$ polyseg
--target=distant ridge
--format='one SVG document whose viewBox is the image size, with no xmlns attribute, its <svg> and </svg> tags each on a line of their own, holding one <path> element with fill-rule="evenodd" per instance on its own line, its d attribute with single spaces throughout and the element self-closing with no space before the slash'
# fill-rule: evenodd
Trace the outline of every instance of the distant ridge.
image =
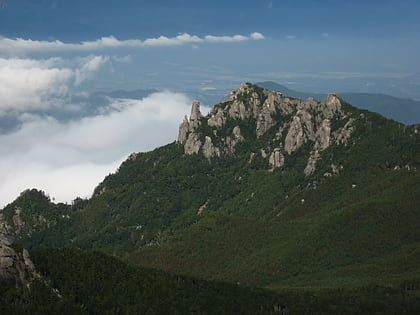
<svg viewBox="0 0 420 315">
<path fill-rule="evenodd" d="M 399 98 L 385 94 L 361 93 L 339 92 L 340 97 L 351 104 L 362 109 L 365 109 L 379 113 L 387 118 L 395 120 L 403 123 L 409 125 L 420 123 L 420 101 L 408 99 Z M 269 81 L 255 83 L 259 86 L 271 90 L 280 91 L 286 95 L 297 98 L 306 99 L 312 97 L 318 100 L 326 99 L 327 94 L 302 92 L 296 91 L 288 88 L 275 82 Z"/>
</svg>

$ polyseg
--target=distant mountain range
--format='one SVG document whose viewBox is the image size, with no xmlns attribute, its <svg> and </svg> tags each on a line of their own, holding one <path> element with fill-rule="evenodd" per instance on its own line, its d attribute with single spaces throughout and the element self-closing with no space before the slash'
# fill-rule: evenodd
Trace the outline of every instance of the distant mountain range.
<svg viewBox="0 0 420 315">
<path fill-rule="evenodd" d="M 387 118 L 401 122 L 407 125 L 416 124 L 420 123 L 420 101 L 400 98 L 384 94 L 358 93 L 339 92 L 340 97 L 354 106 L 364 109 L 379 113 Z M 313 97 L 318 100 L 326 99 L 327 94 L 300 92 L 290 89 L 284 86 L 271 81 L 257 82 L 256 85 L 257 85 L 270 90 L 280 91 L 289 96 L 305 99 L 309 97 Z"/>
</svg>

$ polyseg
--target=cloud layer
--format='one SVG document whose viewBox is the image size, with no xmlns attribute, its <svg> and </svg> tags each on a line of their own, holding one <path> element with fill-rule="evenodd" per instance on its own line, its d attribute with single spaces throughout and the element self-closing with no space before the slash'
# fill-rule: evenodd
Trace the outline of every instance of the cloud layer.
<svg viewBox="0 0 420 315">
<path fill-rule="evenodd" d="M 247 36 L 242 35 L 226 36 L 220 36 L 208 35 L 201 37 L 184 33 L 174 37 L 160 36 L 156 38 L 150 38 L 143 40 L 138 39 L 120 40 L 112 36 L 105 37 L 92 41 L 86 41 L 79 43 L 66 43 L 58 40 L 52 41 L 42 41 L 18 38 L 17 39 L 5 38 L 0 38 L 0 54 L 6 54 L 36 52 L 44 52 L 49 51 L 53 52 L 62 51 L 90 51 L 107 48 L 130 47 L 142 47 L 165 46 L 175 46 L 187 44 L 194 44 L 206 42 L 237 42 L 251 40 L 261 40 L 265 38 L 263 34 L 255 32 Z"/>
<path fill-rule="evenodd" d="M 90 56 L 83 58 L 77 58 L 76 60 L 68 61 L 58 58 L 52 58 L 43 60 L 12 58 L 0 58 L 0 116 L 8 111 L 19 112 L 27 110 L 40 109 L 45 109 L 55 106 L 59 106 L 62 100 L 72 87 L 77 86 L 90 77 L 104 65 L 108 61 L 109 57 L 99 56 Z"/>
<path fill-rule="evenodd" d="M 61 123 L 53 118 L 33 116 L 29 116 L 21 128 L 16 132 L 0 136 L 0 208 L 15 199 L 21 191 L 30 188 L 36 188 L 44 190 L 58 201 L 70 201 L 78 196 L 87 197 L 92 193 L 94 188 L 107 174 L 115 171 L 120 163 L 132 152 L 147 151 L 152 149 L 159 145 L 170 143 L 176 139 L 179 122 L 188 111 L 190 102 L 185 95 L 171 92 L 159 92 L 141 100 L 123 99 L 115 100 L 111 106 L 113 110 L 106 114 L 65 123 Z"/>
</svg>

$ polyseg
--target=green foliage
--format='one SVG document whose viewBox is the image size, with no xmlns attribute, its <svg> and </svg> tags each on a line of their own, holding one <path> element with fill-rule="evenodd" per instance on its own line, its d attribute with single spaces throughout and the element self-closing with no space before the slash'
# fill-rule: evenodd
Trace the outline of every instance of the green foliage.
<svg viewBox="0 0 420 315">
<path fill-rule="evenodd" d="M 16 288 L 16 287 L 0 283 L 0 314 L 37 314 L 41 315 L 48 314 L 88 314 L 81 306 L 70 302 L 55 292 L 46 284 L 41 280 L 36 280 L 31 284 L 30 288 Z"/>
<path fill-rule="evenodd" d="M 193 313 L 206 314 L 232 314 L 236 313 L 245 314 L 270 313 L 274 310 L 274 306 L 280 305 L 276 295 L 265 290 L 240 287 L 236 285 L 218 282 L 212 282 L 171 275 L 155 270 L 131 267 L 112 257 L 96 252 L 84 252 L 72 249 L 46 249 L 31 251 L 34 262 L 51 287 L 57 289 L 63 299 L 72 305 L 79 306 L 85 313 L 106 314 L 189 314 Z"/>
</svg>

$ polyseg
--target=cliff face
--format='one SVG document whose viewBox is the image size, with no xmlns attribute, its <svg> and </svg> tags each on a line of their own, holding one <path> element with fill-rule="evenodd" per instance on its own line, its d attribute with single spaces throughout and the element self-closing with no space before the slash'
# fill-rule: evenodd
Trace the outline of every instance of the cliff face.
<svg viewBox="0 0 420 315">
<path fill-rule="evenodd" d="M 315 171 L 317 162 L 320 158 L 320 153 L 333 144 L 342 145 L 347 145 L 355 128 L 353 118 L 349 118 L 338 96 L 330 94 L 323 102 L 317 102 L 313 98 L 309 98 L 305 101 L 299 99 L 286 97 L 282 93 L 263 89 L 251 84 L 246 83 L 240 85 L 236 90 L 231 92 L 228 98 L 223 102 L 213 107 L 206 117 L 201 114 L 199 101 L 194 101 L 189 120 L 186 116 L 179 129 L 178 142 L 184 146 L 184 153 L 188 155 L 201 153 L 208 159 L 225 155 L 235 156 L 237 144 L 247 140 L 242 134 L 239 126 L 241 121 L 252 121 L 255 126 L 253 137 L 257 139 L 262 138 L 274 129 L 276 130 L 275 136 L 269 139 L 266 146 L 261 148 L 260 152 L 250 152 L 250 158 L 254 157 L 256 153 L 261 155 L 273 169 L 280 167 L 287 166 L 287 157 L 309 143 L 311 150 L 307 158 L 307 164 L 303 171 L 308 176 Z M 332 127 L 333 124 L 342 127 Z"/>
<path fill-rule="evenodd" d="M 18 249 L 13 245 L 13 241 L 8 232 L 9 227 L 3 217 L 3 214 L 0 213 L 0 282 L 5 282 L 15 284 L 16 286 L 29 285 L 30 283 L 36 275 L 34 264 L 32 262 L 26 249 Z"/>
</svg>

